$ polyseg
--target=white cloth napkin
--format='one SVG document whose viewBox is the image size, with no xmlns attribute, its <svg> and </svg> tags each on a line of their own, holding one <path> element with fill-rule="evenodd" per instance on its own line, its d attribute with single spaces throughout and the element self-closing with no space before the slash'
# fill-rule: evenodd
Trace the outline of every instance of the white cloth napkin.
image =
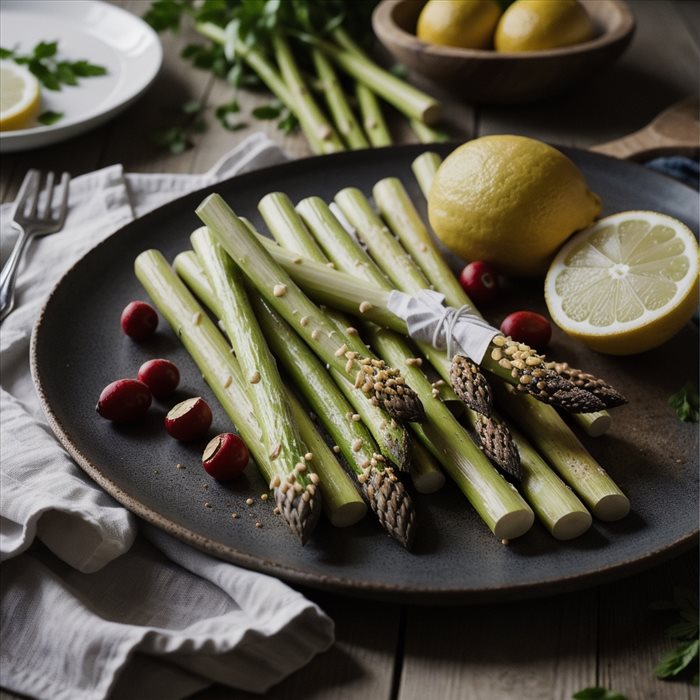
<svg viewBox="0 0 700 700">
<path fill-rule="evenodd" d="M 0 686 L 29 696 L 57 700 L 97 700 L 103 698 L 183 698 L 214 682 L 262 693 L 333 643 L 333 622 L 315 605 L 276 579 L 218 561 L 145 524 L 138 524 L 135 518 L 92 482 L 77 467 L 54 438 L 42 415 L 29 373 L 29 340 L 33 324 L 47 294 L 63 273 L 90 248 L 130 220 L 182 194 L 237 173 L 280 162 L 285 156 L 264 135 L 253 135 L 202 175 L 129 174 L 119 164 L 73 179 L 70 190 L 70 210 L 64 232 L 33 242 L 19 273 L 15 310 L 0 328 L 0 558 L 3 562 L 0 607 Z M 11 205 L 0 207 L 0 257 L 5 260 L 17 235 L 10 227 Z"/>
</svg>

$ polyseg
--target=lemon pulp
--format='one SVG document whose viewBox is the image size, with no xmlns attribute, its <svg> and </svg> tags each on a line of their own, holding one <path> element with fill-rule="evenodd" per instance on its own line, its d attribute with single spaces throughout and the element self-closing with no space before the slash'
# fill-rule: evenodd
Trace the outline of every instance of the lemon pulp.
<svg viewBox="0 0 700 700">
<path fill-rule="evenodd" d="M 691 318 L 698 301 L 698 248 L 696 239 L 685 225 L 673 218 L 656 212 L 633 211 L 625 212 L 604 218 L 588 229 L 579 233 L 561 249 L 552 263 L 545 282 L 545 297 L 552 318 L 564 331 L 580 339 L 593 349 L 612 354 L 626 355 L 645 351 L 666 342 Z"/>
<path fill-rule="evenodd" d="M 19 129 L 23 128 L 31 121 L 38 111 L 40 103 L 39 81 L 28 70 L 12 61 L 0 61 L 0 131 Z"/>
</svg>

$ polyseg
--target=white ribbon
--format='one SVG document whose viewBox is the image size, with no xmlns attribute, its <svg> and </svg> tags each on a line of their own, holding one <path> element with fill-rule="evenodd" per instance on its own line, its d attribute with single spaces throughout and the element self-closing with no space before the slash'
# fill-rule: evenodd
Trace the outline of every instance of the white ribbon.
<svg viewBox="0 0 700 700">
<path fill-rule="evenodd" d="M 437 349 L 446 349 L 450 359 L 456 354 L 465 355 L 477 363 L 481 362 L 492 338 L 501 332 L 482 319 L 474 307 L 468 304 L 458 309 L 444 306 L 445 296 L 432 290 L 423 289 L 411 296 L 398 291 L 391 291 L 388 300 L 388 307 L 390 311 L 405 321 L 411 338 L 429 343 Z"/>
</svg>

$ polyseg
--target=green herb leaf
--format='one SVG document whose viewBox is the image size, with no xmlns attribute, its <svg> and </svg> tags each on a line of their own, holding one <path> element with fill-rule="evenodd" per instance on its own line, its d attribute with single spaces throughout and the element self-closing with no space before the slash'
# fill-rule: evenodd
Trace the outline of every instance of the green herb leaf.
<svg viewBox="0 0 700 700">
<path fill-rule="evenodd" d="M 34 47 L 33 54 L 36 59 L 40 59 L 49 58 L 55 56 L 57 52 L 58 45 L 58 41 L 48 42 L 44 42 L 42 41 Z"/>
<path fill-rule="evenodd" d="M 698 422 L 699 418 L 700 400 L 697 389 L 691 382 L 687 382 L 679 391 L 675 393 L 669 398 L 668 403 L 675 410 L 678 417 L 685 422 Z"/>
<path fill-rule="evenodd" d="M 271 104 L 258 107 L 253 110 L 252 114 L 256 119 L 263 120 L 271 120 L 279 117 L 283 109 L 284 108 L 280 105 Z"/>
<path fill-rule="evenodd" d="M 104 75 L 108 72 L 105 67 L 93 64 L 85 60 L 79 60 L 70 64 L 73 71 L 78 77 L 91 77 Z"/>
<path fill-rule="evenodd" d="M 602 687 L 589 687 L 575 693 L 572 697 L 575 700 L 626 700 L 625 696 L 619 693 L 614 692 Z"/>
<path fill-rule="evenodd" d="M 1 47 L 0 48 L 0 59 L 4 59 L 13 57 L 14 55 L 14 51 Z"/>
<path fill-rule="evenodd" d="M 409 73 L 408 69 L 405 65 L 397 63 L 392 65 L 389 70 L 392 74 L 401 79 L 406 80 L 408 77 Z"/>
<path fill-rule="evenodd" d="M 69 62 L 59 62 L 56 66 L 56 75 L 60 82 L 73 86 L 78 85 L 78 81 L 75 73 Z"/>
<path fill-rule="evenodd" d="M 158 32 L 168 30 L 177 31 L 180 26 L 181 17 L 189 11 L 189 3 L 185 0 L 155 0 L 151 5 L 149 9 L 143 17 L 146 22 Z"/>
<path fill-rule="evenodd" d="M 197 100 L 191 100 L 184 103 L 181 107 L 182 112 L 186 114 L 194 114 L 203 111 L 203 105 L 201 101 Z"/>
<path fill-rule="evenodd" d="M 37 121 L 43 125 L 51 125 L 63 118 L 64 114 L 59 112 L 50 111 L 46 111 L 37 116 Z"/>
<path fill-rule="evenodd" d="M 277 128 L 285 134 L 290 134 L 297 129 L 299 124 L 298 119 L 293 113 L 288 111 L 286 115 L 281 119 L 277 122 Z"/>
<path fill-rule="evenodd" d="M 698 639 L 680 645 L 666 654 L 661 660 L 654 670 L 656 677 L 660 679 L 670 678 L 676 676 L 689 667 L 692 662 L 698 660 L 700 648 L 700 642 Z"/>
</svg>

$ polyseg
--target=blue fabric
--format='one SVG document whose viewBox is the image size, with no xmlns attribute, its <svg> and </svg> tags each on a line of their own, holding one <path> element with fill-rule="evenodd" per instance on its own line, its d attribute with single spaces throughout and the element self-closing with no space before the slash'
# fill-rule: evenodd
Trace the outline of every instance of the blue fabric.
<svg viewBox="0 0 700 700">
<path fill-rule="evenodd" d="M 700 189 L 700 164 L 696 161 L 687 157 L 677 156 L 671 156 L 669 157 L 661 157 L 653 159 L 645 163 L 646 166 L 670 176 L 681 181 L 697 190 Z"/>
</svg>

